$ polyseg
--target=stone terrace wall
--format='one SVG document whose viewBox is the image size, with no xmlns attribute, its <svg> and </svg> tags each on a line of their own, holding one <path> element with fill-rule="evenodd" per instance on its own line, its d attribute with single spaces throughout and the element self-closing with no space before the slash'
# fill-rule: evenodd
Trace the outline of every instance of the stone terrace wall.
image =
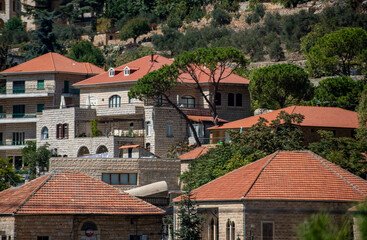
<svg viewBox="0 0 367 240">
<path fill-rule="evenodd" d="M 145 185 L 159 181 L 166 181 L 168 185 L 169 190 L 179 190 L 179 181 L 178 176 L 180 173 L 180 160 L 170 159 L 146 159 L 142 158 L 138 159 L 108 158 L 50 158 L 50 171 L 59 170 L 67 170 L 80 171 L 85 173 L 100 180 L 102 179 L 102 173 L 138 173 L 138 180 L 137 185 L 113 185 L 125 191 L 126 190 Z"/>
<path fill-rule="evenodd" d="M 8 237 L 12 237 L 13 240 L 14 236 L 14 222 L 15 220 L 13 216 L 1 216 L 0 219 L 0 237 L 7 236 L 9 240 L 10 238 Z"/>
</svg>

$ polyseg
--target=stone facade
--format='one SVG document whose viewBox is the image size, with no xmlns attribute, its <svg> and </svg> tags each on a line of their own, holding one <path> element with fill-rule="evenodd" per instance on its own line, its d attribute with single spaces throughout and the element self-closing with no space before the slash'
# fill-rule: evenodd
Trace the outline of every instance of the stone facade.
<svg viewBox="0 0 367 240">
<path fill-rule="evenodd" d="M 9 217 L 0 216 L 0 236 L 6 231 L 2 229 L 10 229 L 2 236 L 9 236 L 15 240 L 33 240 L 43 236 L 53 240 L 81 240 L 86 239 L 85 230 L 82 230 L 82 226 L 87 222 L 91 222 L 95 224 L 97 228 L 93 233 L 97 240 L 108 239 L 124 239 L 128 240 L 130 235 L 146 235 L 148 240 L 157 240 L 162 239 L 162 215 L 143 216 L 125 215 L 78 215 L 64 214 L 62 215 L 17 215 Z"/>
<path fill-rule="evenodd" d="M 166 181 L 170 190 L 179 190 L 179 179 L 178 177 L 180 173 L 180 160 L 170 159 L 160 159 L 144 158 L 136 159 L 130 158 L 126 159 L 122 158 L 50 158 L 50 171 L 59 170 L 69 170 L 80 171 L 85 173 L 102 181 L 102 174 L 104 173 L 108 174 L 115 173 L 137 173 L 137 185 L 113 185 L 116 187 L 125 190 L 141 186 L 160 181 Z"/>
<path fill-rule="evenodd" d="M 321 211 L 326 211 L 331 214 L 336 223 L 340 223 L 348 209 L 354 204 L 353 202 L 323 201 L 299 201 L 265 200 L 244 200 L 246 201 L 229 202 L 231 201 L 214 202 L 197 202 L 199 211 L 205 218 L 204 228 L 202 234 L 203 240 L 216 239 L 214 240 L 227 239 L 227 234 L 232 234 L 232 229 L 235 239 L 262 239 L 262 229 L 263 223 L 273 223 L 273 229 L 274 239 L 297 239 L 297 227 L 312 215 Z M 227 228 L 227 222 L 234 224 L 234 228 Z M 178 227 L 177 218 L 176 220 L 176 228 Z M 243 231 L 245 225 L 246 232 Z M 176 205 L 175 211 L 178 210 Z"/>
<path fill-rule="evenodd" d="M 17 11 L 20 9 L 20 3 L 19 1 L 11 0 L 0 0 L 0 32 L 4 26 L 4 23 L 8 21 L 10 19 L 16 17 L 18 17 Z"/>
</svg>

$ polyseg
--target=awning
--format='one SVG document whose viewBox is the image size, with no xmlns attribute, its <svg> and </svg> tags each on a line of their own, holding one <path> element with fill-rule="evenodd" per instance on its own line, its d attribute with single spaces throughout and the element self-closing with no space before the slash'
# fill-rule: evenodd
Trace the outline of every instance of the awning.
<svg viewBox="0 0 367 240">
<path fill-rule="evenodd" d="M 134 148 L 137 148 L 141 146 L 139 145 L 124 145 L 119 148 L 120 149 Z"/>
<path fill-rule="evenodd" d="M 187 115 L 188 118 L 193 121 L 198 122 L 213 122 L 213 117 L 211 116 L 201 116 Z M 218 117 L 218 122 L 228 123 L 227 122 L 229 121 L 219 118 Z"/>
</svg>

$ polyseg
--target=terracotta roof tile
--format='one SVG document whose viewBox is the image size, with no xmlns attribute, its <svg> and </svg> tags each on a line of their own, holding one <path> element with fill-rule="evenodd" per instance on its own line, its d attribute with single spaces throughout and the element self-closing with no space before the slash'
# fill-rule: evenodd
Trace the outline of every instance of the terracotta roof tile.
<svg viewBox="0 0 367 240">
<path fill-rule="evenodd" d="M 213 130 L 222 129 L 231 129 L 248 128 L 257 123 L 259 118 L 261 117 L 266 119 L 270 122 L 275 119 L 280 112 L 284 111 L 290 114 L 294 113 L 298 113 L 304 115 L 304 119 L 300 126 L 323 127 L 350 128 L 358 128 L 358 114 L 355 112 L 335 107 L 326 107 L 304 106 L 293 106 L 289 107 L 262 114 L 255 116 L 249 117 L 235 121 L 224 124 L 222 126 L 209 128 Z"/>
<path fill-rule="evenodd" d="M 202 155 L 203 155 L 209 151 L 209 148 L 205 146 L 201 146 L 194 149 L 193 150 L 179 156 L 179 159 L 184 160 L 196 159 Z"/>
<path fill-rule="evenodd" d="M 196 201 L 225 200 L 255 199 L 270 200 L 308 200 L 349 201 L 361 201 L 367 197 L 367 182 L 313 153 L 309 151 L 294 151 L 292 152 L 277 152 L 257 161 L 233 171 L 198 188 L 193 191 Z M 177 202 L 180 198 L 175 199 Z"/>
<path fill-rule="evenodd" d="M 213 117 L 211 116 L 201 116 L 191 115 L 187 115 L 188 118 L 193 121 L 198 122 L 202 122 L 204 121 L 211 122 L 213 121 Z M 229 121 L 219 118 L 218 117 L 218 121 L 222 123 L 225 123 Z"/>
<path fill-rule="evenodd" d="M 48 53 L 28 61 L 19 65 L 13 67 L 1 72 L 1 74 L 14 73 L 21 73 L 44 72 L 67 72 L 71 73 L 94 74 L 99 74 L 104 72 L 104 70 L 90 63 L 81 63 L 64 56 L 58 53 L 52 53 Z"/>
<path fill-rule="evenodd" d="M 112 84 L 116 84 L 130 82 L 134 82 L 138 80 L 150 72 L 156 70 L 160 68 L 164 65 L 171 65 L 174 61 L 173 59 L 169 59 L 159 55 L 153 55 L 153 61 L 151 61 L 151 55 L 149 55 L 115 68 L 115 76 L 110 78 L 108 72 L 103 73 L 97 76 L 92 77 L 74 84 L 73 86 L 84 86 L 95 85 Z M 223 83 L 245 84 L 249 84 L 249 80 L 234 74 L 233 73 L 230 77 L 226 78 L 221 81 Z M 182 74 L 180 77 L 182 82 L 189 83 L 193 81 L 188 74 Z M 209 81 L 209 76 L 201 72 L 200 77 L 200 82 L 204 83 Z M 130 74 L 126 76 L 124 74 L 124 70 L 127 66 L 130 70 Z M 226 70 L 224 74 L 229 73 L 229 70 Z"/>
<path fill-rule="evenodd" d="M 4 214 L 8 213 L 21 214 L 85 214 L 89 213 L 98 214 L 163 214 L 164 211 L 138 198 L 132 196 L 96 179 L 90 177 L 82 173 L 74 172 L 62 172 L 50 174 L 34 180 L 16 189 L 10 189 L 0 192 L 0 213 Z"/>
</svg>

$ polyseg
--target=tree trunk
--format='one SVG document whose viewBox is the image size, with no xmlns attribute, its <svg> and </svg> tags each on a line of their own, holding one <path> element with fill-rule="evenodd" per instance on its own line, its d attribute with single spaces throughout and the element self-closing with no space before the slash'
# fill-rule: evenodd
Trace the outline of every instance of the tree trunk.
<svg viewBox="0 0 367 240">
<path fill-rule="evenodd" d="M 163 95 L 169 104 L 170 103 L 177 111 L 186 121 L 186 122 L 189 126 L 193 133 L 195 141 L 196 141 L 197 146 L 201 146 L 201 143 L 199 138 L 194 127 L 193 126 L 190 120 L 184 112 L 174 103 L 169 99 L 167 95 Z"/>
</svg>

